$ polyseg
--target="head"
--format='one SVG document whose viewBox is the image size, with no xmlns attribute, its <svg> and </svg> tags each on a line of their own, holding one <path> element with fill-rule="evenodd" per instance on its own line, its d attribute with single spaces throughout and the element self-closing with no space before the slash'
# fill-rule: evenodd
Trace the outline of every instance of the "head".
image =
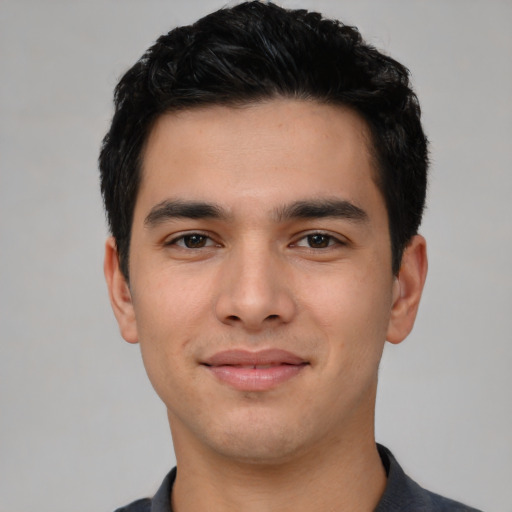
<svg viewBox="0 0 512 512">
<path fill-rule="evenodd" d="M 111 127 L 104 140 L 100 157 L 101 187 L 111 232 L 115 240 L 123 274 L 128 280 L 131 230 L 135 205 L 140 185 L 145 146 L 155 124 L 164 114 L 218 105 L 243 106 L 278 98 L 306 100 L 349 108 L 363 119 L 368 129 L 368 144 L 373 160 L 373 177 L 386 205 L 392 253 L 390 272 L 398 274 L 404 249 L 418 230 L 424 208 L 427 177 L 427 141 L 420 122 L 420 107 L 408 80 L 408 69 L 364 42 L 357 29 L 304 10 L 287 10 L 272 4 L 255 1 L 220 10 L 201 19 L 192 25 L 178 28 L 161 37 L 122 78 L 115 91 L 115 112 Z"/>
<path fill-rule="evenodd" d="M 167 407 L 177 459 L 202 461 L 205 455 L 245 461 L 283 463 L 314 453 L 335 454 L 331 448 L 361 450 L 361 443 L 374 449 L 372 434 L 378 367 L 385 340 L 399 344 L 412 328 L 426 272 L 425 242 L 416 232 L 424 202 L 426 157 L 417 101 L 408 84 L 406 69 L 364 44 L 356 30 L 305 11 L 287 11 L 271 4 L 252 2 L 218 12 L 162 37 L 122 79 L 116 90 L 116 112 L 100 158 L 103 191 L 113 236 L 106 244 L 105 271 L 112 303 L 124 340 L 139 343 L 149 379 Z"/>
</svg>

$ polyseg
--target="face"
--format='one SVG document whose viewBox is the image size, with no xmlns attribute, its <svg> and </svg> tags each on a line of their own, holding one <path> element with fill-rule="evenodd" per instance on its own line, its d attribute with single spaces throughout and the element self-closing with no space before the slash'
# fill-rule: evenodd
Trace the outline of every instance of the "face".
<svg viewBox="0 0 512 512">
<path fill-rule="evenodd" d="M 385 203 L 374 182 L 365 123 L 350 110 L 310 102 L 275 100 L 239 108 L 211 107 L 162 116 L 151 133 L 144 155 L 142 181 L 135 208 L 131 241 L 129 286 L 119 271 L 114 242 L 108 241 L 105 268 L 113 305 L 124 339 L 140 343 L 145 367 L 155 389 L 167 407 L 177 456 L 187 451 L 253 461 L 279 461 L 333 444 L 342 437 L 355 438 L 372 432 L 377 372 L 385 338 L 399 342 L 412 327 L 416 307 L 400 303 L 412 294 L 406 277 L 402 286 L 391 272 L 391 250 Z"/>
</svg>

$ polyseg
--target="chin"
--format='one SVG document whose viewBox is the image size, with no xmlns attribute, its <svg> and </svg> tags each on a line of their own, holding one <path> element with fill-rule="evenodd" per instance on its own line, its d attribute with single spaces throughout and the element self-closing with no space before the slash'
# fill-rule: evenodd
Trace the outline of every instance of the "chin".
<svg viewBox="0 0 512 512">
<path fill-rule="evenodd" d="M 219 455 L 231 460 L 244 464 L 265 465 L 279 465 L 295 458 L 311 443 L 311 437 L 297 421 L 291 423 L 275 417 L 271 418 L 260 417 L 256 419 L 252 414 L 245 418 L 240 418 L 235 422 L 227 422 L 215 431 L 210 431 L 205 440 Z"/>
</svg>

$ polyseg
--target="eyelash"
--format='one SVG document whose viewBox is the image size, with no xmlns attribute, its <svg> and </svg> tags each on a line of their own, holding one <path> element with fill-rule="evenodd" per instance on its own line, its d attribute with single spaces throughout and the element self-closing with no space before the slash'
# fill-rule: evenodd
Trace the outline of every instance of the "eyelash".
<svg viewBox="0 0 512 512">
<path fill-rule="evenodd" d="M 301 236 L 297 241 L 290 245 L 297 247 L 303 247 L 307 249 L 314 250 L 325 250 L 331 248 L 335 246 L 343 246 L 348 244 L 339 238 L 329 233 L 318 231 L 314 231 Z M 311 247 L 311 239 L 314 237 L 322 237 L 323 239 L 327 239 L 327 245 L 320 247 Z M 307 245 L 298 245 L 302 241 L 306 241 Z"/>
<path fill-rule="evenodd" d="M 212 237 L 204 233 L 198 232 L 193 232 L 189 233 L 183 234 L 165 242 L 164 246 L 177 246 L 183 249 L 190 249 L 190 250 L 207 248 L 208 247 L 219 246 L 212 238 Z M 198 237 L 205 241 L 206 241 L 206 245 L 195 247 L 188 247 L 185 240 L 195 238 L 193 237 Z"/>
<path fill-rule="evenodd" d="M 328 233 L 318 231 L 303 235 L 290 245 L 292 247 L 304 247 L 311 250 L 319 250 L 332 248 L 334 246 L 346 245 L 347 243 Z M 193 232 L 178 236 L 165 243 L 165 246 L 177 246 L 184 249 L 195 250 L 216 246 L 221 246 L 215 242 L 212 237 L 204 233 L 198 232 Z M 319 247 L 311 247 L 313 237 L 321 237 L 324 241 L 327 240 L 327 245 Z M 192 239 L 195 237 L 201 238 L 198 243 L 205 242 L 205 245 L 199 245 L 195 247 L 191 247 L 187 245 L 187 241 Z M 306 245 L 300 245 L 301 241 L 306 241 Z"/>
</svg>

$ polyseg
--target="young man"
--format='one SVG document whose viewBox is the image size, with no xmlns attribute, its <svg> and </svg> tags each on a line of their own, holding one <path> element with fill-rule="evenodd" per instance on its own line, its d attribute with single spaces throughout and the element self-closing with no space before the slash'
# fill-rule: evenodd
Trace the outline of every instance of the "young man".
<svg viewBox="0 0 512 512">
<path fill-rule="evenodd" d="M 143 360 L 153 386 L 167 407 L 177 463 L 154 498 L 141 500 L 121 509 L 132 512 L 253 511 L 412 511 L 472 509 L 426 491 L 409 479 L 388 450 L 374 443 L 374 415 L 378 367 L 385 341 L 400 343 L 412 329 L 427 272 L 426 241 L 417 233 L 425 200 L 427 165 L 427 142 L 420 123 L 420 109 L 403 66 L 364 43 L 356 29 L 305 11 L 288 11 L 271 4 L 251 2 L 211 14 L 191 26 L 178 28 L 163 36 L 122 78 L 115 93 L 116 112 L 100 156 L 102 191 L 112 234 L 106 245 L 105 272 L 114 311 L 124 340 L 141 345 Z"/>
</svg>

